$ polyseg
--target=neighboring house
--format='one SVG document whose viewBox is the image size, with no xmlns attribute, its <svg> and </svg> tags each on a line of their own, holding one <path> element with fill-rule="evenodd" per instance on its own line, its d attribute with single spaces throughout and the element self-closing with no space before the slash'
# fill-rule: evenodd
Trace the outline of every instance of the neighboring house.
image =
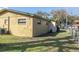
<svg viewBox="0 0 79 59">
<path fill-rule="evenodd" d="M 77 29 L 79 29 L 79 20 L 75 20 L 73 25 L 75 25 L 73 26 Z"/>
<path fill-rule="evenodd" d="M 52 21 L 50 21 L 49 26 L 49 31 L 54 32 L 56 32 L 57 31 L 56 22 Z"/>
<path fill-rule="evenodd" d="M 48 24 L 46 23 L 48 23 L 47 19 L 45 19 L 36 15 L 23 12 L 12 10 L 6 9 L 4 9 L 0 11 L 0 28 L 3 29 L 5 29 L 5 32 L 8 32 L 9 34 L 9 32 L 14 35 L 18 36 L 31 37 L 40 35 L 44 34 L 48 32 Z M 3 31 L 4 30 L 2 30 L 2 31 Z"/>
</svg>

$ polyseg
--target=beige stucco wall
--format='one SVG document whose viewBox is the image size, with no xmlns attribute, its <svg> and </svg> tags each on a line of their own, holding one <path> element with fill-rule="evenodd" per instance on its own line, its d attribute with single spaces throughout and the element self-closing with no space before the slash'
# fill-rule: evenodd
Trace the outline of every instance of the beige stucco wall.
<svg viewBox="0 0 79 59">
<path fill-rule="evenodd" d="M 19 36 L 32 37 L 33 35 L 31 34 L 33 34 L 32 30 L 33 32 L 33 28 L 32 24 L 33 20 L 32 21 L 33 18 L 26 16 L 13 13 L 9 12 L 7 12 L 1 15 L 0 16 L 0 28 L 4 28 L 2 27 L 7 28 L 9 26 L 5 24 L 4 25 L 4 21 L 6 18 L 7 20 L 9 16 L 10 18 L 10 30 L 13 35 Z M 22 18 L 24 19 L 25 17 L 26 21 L 26 25 L 24 25 L 18 24 L 18 19 L 19 19 Z"/>
<path fill-rule="evenodd" d="M 41 35 L 48 32 L 48 25 L 45 23 L 48 21 L 40 19 L 41 20 L 41 24 L 37 24 L 37 23 L 39 19 L 37 18 L 33 18 L 31 17 L 18 14 L 9 12 L 6 12 L 1 15 L 0 16 L 0 28 L 6 28 L 7 29 L 8 28 L 8 24 L 4 24 L 4 20 L 9 18 L 7 17 L 10 17 L 10 30 L 11 34 L 18 36 L 31 37 Z M 22 19 L 20 18 L 26 19 L 26 24 L 24 25 L 18 24 L 18 19 Z"/>
<path fill-rule="evenodd" d="M 40 20 L 36 18 L 34 18 L 33 21 L 33 35 L 36 36 L 44 34 L 48 32 L 48 25 L 45 23 L 48 21 L 40 19 L 41 20 L 41 24 L 37 24 L 37 22 Z"/>
</svg>

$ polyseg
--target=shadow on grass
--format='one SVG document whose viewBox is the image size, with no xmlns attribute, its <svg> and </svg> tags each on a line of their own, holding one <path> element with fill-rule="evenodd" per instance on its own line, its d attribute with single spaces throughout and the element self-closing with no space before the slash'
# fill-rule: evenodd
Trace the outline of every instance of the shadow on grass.
<svg viewBox="0 0 79 59">
<path fill-rule="evenodd" d="M 63 52 L 67 51 L 66 52 L 71 50 L 69 49 L 78 49 L 76 48 L 71 47 L 67 46 L 74 43 L 68 39 L 72 38 L 69 36 L 62 38 L 49 38 L 50 35 L 51 36 L 55 36 L 59 33 L 61 32 L 65 32 L 66 31 L 61 31 L 57 33 L 50 33 L 40 36 L 39 35 L 40 39 L 43 39 L 40 37 L 48 37 L 48 38 L 42 40 L 36 40 L 27 42 L 23 42 L 11 43 L 0 43 L 0 49 L 1 53 L 3 51 L 21 51 L 22 52 L 27 51 L 28 48 L 32 48 L 40 46 L 50 47 L 49 46 L 53 47 L 57 47 L 58 48 L 57 51 L 59 52 Z M 43 52 L 42 49 L 41 52 Z M 48 51 L 47 49 L 46 51 Z"/>
<path fill-rule="evenodd" d="M 20 50 L 21 52 L 28 51 L 25 49 L 30 48 L 41 46 L 43 46 L 50 47 L 48 46 L 58 47 L 58 50 L 56 51 L 60 52 L 64 52 L 64 50 L 67 51 L 69 51 L 69 49 L 77 49 L 75 48 L 74 48 L 66 46 L 66 44 L 70 44 L 74 43 L 69 40 L 70 38 L 70 36 L 63 38 L 52 39 L 54 38 L 48 38 L 44 40 L 40 40 L 36 41 L 25 42 L 13 43 L 1 43 L 0 46 L 0 51 L 11 51 L 16 50 L 16 51 Z M 43 51 L 42 50 L 42 52 L 43 52 Z"/>
<path fill-rule="evenodd" d="M 67 32 L 64 30 L 60 30 L 59 32 L 47 33 L 42 35 L 36 36 L 39 37 L 44 37 L 55 36 L 60 33 Z"/>
</svg>

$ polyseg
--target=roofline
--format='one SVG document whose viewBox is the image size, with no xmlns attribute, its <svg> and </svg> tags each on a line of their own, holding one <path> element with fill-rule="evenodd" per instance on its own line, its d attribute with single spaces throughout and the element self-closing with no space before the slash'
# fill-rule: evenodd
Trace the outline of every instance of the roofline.
<svg viewBox="0 0 79 59">
<path fill-rule="evenodd" d="M 7 11 L 19 14 L 32 17 L 35 18 L 43 19 L 44 20 L 48 21 L 48 20 L 44 18 L 31 13 L 24 12 L 11 9 L 2 9 L 1 11 L 0 9 L 0 13 L 6 11 Z"/>
</svg>

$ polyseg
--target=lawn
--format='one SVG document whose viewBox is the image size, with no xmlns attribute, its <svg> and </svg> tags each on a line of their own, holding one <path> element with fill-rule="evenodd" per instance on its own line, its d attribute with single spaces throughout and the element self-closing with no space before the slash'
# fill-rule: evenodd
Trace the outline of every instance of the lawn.
<svg viewBox="0 0 79 59">
<path fill-rule="evenodd" d="M 58 33 L 50 33 L 37 37 L 29 38 L 23 37 L 19 37 L 11 35 L 0 35 L 0 51 L 3 52 L 1 51 L 8 52 L 52 52 L 50 51 L 54 52 L 58 52 L 73 51 L 78 51 L 78 48 L 77 48 L 71 45 L 73 45 L 73 42 L 68 39 L 72 38 L 69 36 L 71 36 L 68 32 L 62 31 Z"/>
</svg>

